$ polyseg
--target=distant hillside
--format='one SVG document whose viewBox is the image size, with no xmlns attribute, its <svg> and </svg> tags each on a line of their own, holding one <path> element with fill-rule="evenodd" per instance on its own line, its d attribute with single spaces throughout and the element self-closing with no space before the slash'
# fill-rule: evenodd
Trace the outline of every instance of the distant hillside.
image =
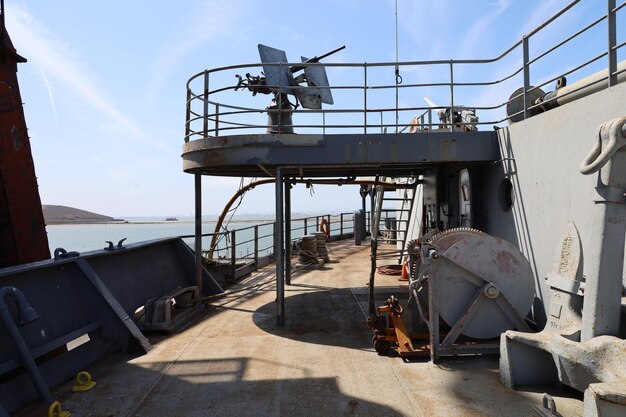
<svg viewBox="0 0 626 417">
<path fill-rule="evenodd" d="M 46 224 L 61 224 L 84 223 L 99 223 L 116 221 L 120 221 L 119 219 L 83 210 L 70 207 L 55 205 L 42 205 L 43 213 Z"/>
</svg>

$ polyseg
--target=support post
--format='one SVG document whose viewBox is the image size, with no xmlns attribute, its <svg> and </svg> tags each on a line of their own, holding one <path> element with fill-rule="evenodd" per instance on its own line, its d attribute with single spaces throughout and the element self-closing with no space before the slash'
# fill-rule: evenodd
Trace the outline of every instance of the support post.
<svg viewBox="0 0 626 417">
<path fill-rule="evenodd" d="M 186 106 L 186 112 L 185 133 L 185 137 L 184 139 L 185 143 L 189 142 L 190 127 L 191 111 L 191 102 L 190 104 L 191 96 L 191 91 L 188 87 L 187 91 Z"/>
<path fill-rule="evenodd" d="M 233 271 L 233 280 L 236 279 L 236 230 L 232 230 L 230 238 L 231 242 L 231 264 Z"/>
<path fill-rule="evenodd" d="M 375 208 L 376 204 L 375 199 L 376 192 L 375 187 L 372 186 L 371 190 L 370 191 L 370 208 L 369 225 L 369 229 L 371 237 L 374 238 L 374 234 L 373 232 L 376 227 L 376 231 L 378 227 L 374 225 L 375 212 Z"/>
<path fill-rule="evenodd" d="M 285 281 L 286 285 L 291 285 L 291 195 L 290 197 L 291 183 L 290 178 L 287 178 L 284 185 L 285 195 Z"/>
<path fill-rule="evenodd" d="M 524 82 L 523 91 L 523 101 L 524 105 L 523 116 L 523 120 L 527 119 L 530 115 L 528 110 L 530 98 L 529 97 L 530 80 L 529 63 L 529 44 L 528 39 L 525 35 L 522 40 L 523 54 L 523 84 Z"/>
<path fill-rule="evenodd" d="M 353 230 L 356 237 L 356 227 L 359 227 L 362 233 L 360 232 L 361 240 L 365 240 L 367 233 L 367 220 L 366 199 L 368 191 L 366 186 L 361 186 L 360 194 L 362 198 L 362 210 L 363 214 L 362 219 L 362 223 L 357 225 L 353 220 Z"/>
<path fill-rule="evenodd" d="M 254 261 L 255 269 L 258 269 L 258 263 L 259 255 L 258 250 L 259 252 L 258 231 L 258 225 L 254 225 Z"/>
<path fill-rule="evenodd" d="M 449 119 L 450 125 L 449 129 L 451 133 L 452 132 L 454 131 L 454 73 L 453 60 L 450 60 L 449 64 L 450 82 L 450 121 Z"/>
<path fill-rule="evenodd" d="M 277 166 L 275 174 L 275 210 L 276 214 L 275 225 L 275 253 L 276 275 L 276 294 L 277 316 L 277 323 L 280 327 L 285 324 L 284 281 L 284 269 L 283 252 L 284 246 L 283 241 L 284 237 L 283 228 L 284 213 L 283 194 L 283 183 L 282 168 Z"/>
<path fill-rule="evenodd" d="M 203 295 L 202 280 L 202 219 L 201 215 L 202 211 L 201 178 L 201 174 L 194 174 L 195 186 L 195 242 L 194 246 L 195 254 L 195 282 L 199 289 L 199 294 Z"/>
<path fill-rule="evenodd" d="M 611 87 L 617 85 L 617 74 L 614 73 L 617 71 L 617 51 L 615 48 L 617 43 L 616 28 L 616 13 L 613 11 L 616 6 L 616 0 L 608 0 L 607 20 L 608 28 L 608 86 Z"/>
<path fill-rule="evenodd" d="M 207 71 L 205 71 L 204 76 L 204 84 L 203 107 L 203 138 L 209 138 L 208 131 L 208 123 L 209 119 L 208 115 L 209 111 L 209 102 L 208 98 L 209 94 L 209 76 Z"/>
<path fill-rule="evenodd" d="M 344 226 L 343 228 L 344 218 L 344 213 L 340 213 L 340 239 L 343 239 L 343 232 Z"/>
<path fill-rule="evenodd" d="M 367 96 L 367 89 L 368 91 L 367 82 L 367 63 L 364 63 L 364 89 L 363 87 L 364 95 L 364 108 L 363 112 L 364 122 L 363 124 L 364 128 L 364 134 L 367 134 L 367 101 L 368 103 Z"/>
</svg>

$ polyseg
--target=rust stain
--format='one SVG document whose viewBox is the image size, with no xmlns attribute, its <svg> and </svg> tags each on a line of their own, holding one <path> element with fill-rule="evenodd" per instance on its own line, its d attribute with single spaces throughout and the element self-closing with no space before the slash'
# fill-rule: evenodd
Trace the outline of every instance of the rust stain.
<svg viewBox="0 0 626 417">
<path fill-rule="evenodd" d="M 441 140 L 440 146 L 441 160 L 448 160 L 448 142 L 447 140 L 443 140 L 442 142 Z"/>
<path fill-rule="evenodd" d="M 500 272 L 508 272 L 506 273 L 513 272 L 518 267 L 520 263 L 518 259 L 509 252 L 507 251 L 499 251 L 496 256 L 496 265 Z"/>
</svg>

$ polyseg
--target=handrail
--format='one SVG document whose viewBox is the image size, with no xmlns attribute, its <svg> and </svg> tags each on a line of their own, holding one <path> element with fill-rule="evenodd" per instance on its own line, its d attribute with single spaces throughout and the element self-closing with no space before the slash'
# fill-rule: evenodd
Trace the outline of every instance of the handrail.
<svg viewBox="0 0 626 417">
<path fill-rule="evenodd" d="M 574 8 L 582 0 L 573 0 L 496 57 L 480 59 L 464 59 L 363 63 L 309 63 L 311 67 L 322 66 L 328 69 L 340 68 L 357 71 L 351 81 L 362 81 L 314 88 L 319 89 L 329 89 L 342 96 L 341 104 L 348 101 L 358 103 L 362 96 L 361 107 L 342 107 L 337 103 L 335 107 L 317 110 L 296 108 L 288 111 L 301 119 L 298 123 L 291 121 L 287 123 L 281 119 L 296 119 L 280 117 L 286 110 L 241 105 L 243 94 L 234 91 L 237 85 L 218 85 L 210 76 L 217 74 L 226 75 L 243 70 L 258 70 L 270 66 L 282 67 L 298 65 L 302 63 L 258 63 L 223 66 L 201 71 L 191 77 L 186 83 L 187 91 L 185 131 L 185 142 L 195 139 L 216 137 L 225 134 L 257 133 L 267 128 L 267 123 L 261 118 L 278 113 L 278 132 L 284 127 L 322 133 L 361 131 L 365 133 L 380 133 L 392 128 L 394 132 L 402 133 L 412 123 L 402 123 L 396 119 L 396 114 L 409 120 L 418 112 L 433 110 L 433 108 L 416 105 L 410 100 L 421 100 L 425 88 L 433 89 L 442 97 L 448 97 L 449 102 L 437 108 L 456 110 L 466 108 L 487 112 L 487 116 L 479 115 L 481 119 L 475 126 L 497 125 L 511 119 L 513 115 L 502 116 L 497 114 L 514 100 L 524 100 L 523 108 L 515 114 L 523 118 L 530 116 L 530 110 L 541 107 L 529 101 L 530 93 L 564 76 L 587 69 L 592 70 L 591 65 L 603 56 L 607 56 L 609 71 L 606 78 L 607 86 L 622 81 L 623 70 L 617 70 L 617 53 L 626 43 L 615 43 L 616 23 L 615 15 L 626 6 L 626 1 L 615 6 L 615 0 L 607 0 L 607 6 L 591 22 L 531 57 L 528 45 L 529 40 Z M 574 64 L 556 76 L 551 74 L 548 81 L 540 81 L 532 70 L 536 64 L 606 20 L 607 43 L 598 43 L 592 59 L 581 57 L 578 65 Z M 494 79 L 457 81 L 460 65 L 483 65 L 499 62 L 516 52 L 522 56 L 522 65 Z M 429 83 L 411 81 L 404 84 L 378 82 L 368 69 L 376 68 L 397 68 L 405 74 L 410 74 L 413 70 L 437 66 L 448 66 L 450 71 L 439 71 L 442 78 Z M 477 95 L 468 94 L 465 89 L 480 88 L 496 88 L 500 91 L 516 80 L 523 88 L 520 94 L 501 103 L 497 93 L 493 99 L 500 104 L 486 103 L 467 103 Z M 416 117 L 421 121 L 417 130 L 452 129 L 453 123 L 442 123 L 436 119 L 425 121 L 423 113 Z M 409 95 L 411 99 L 403 99 L 404 107 L 384 106 L 385 102 L 392 103 L 391 96 L 378 96 L 388 91 Z M 311 87 L 270 85 L 268 87 L 305 91 Z M 375 96 L 384 105 L 372 105 Z M 371 116 L 379 117 L 380 123 L 373 124 Z M 385 118 L 393 114 L 393 122 L 386 122 Z M 466 102 L 462 107 L 457 103 Z M 523 80 L 517 79 L 522 74 Z"/>
<path fill-rule="evenodd" d="M 216 236 L 221 237 L 214 251 L 217 255 L 215 259 L 225 259 L 234 265 L 245 259 L 253 257 L 256 261 L 260 256 L 272 256 L 274 234 L 273 230 L 275 222 L 265 222 L 236 229 L 215 233 L 203 233 L 200 237 L 209 238 Z M 331 238 L 347 238 L 352 232 L 354 227 L 353 213 L 343 212 L 335 215 L 329 214 L 296 218 L 292 219 L 292 241 L 317 229 L 321 218 L 330 219 L 330 226 Z M 231 240 L 234 236 L 236 257 L 232 258 L 233 248 Z M 258 230 L 266 228 L 272 231 L 265 234 L 259 234 Z M 196 235 L 180 235 L 181 239 L 191 239 Z M 252 237 L 241 238 L 241 235 L 252 234 Z M 257 249 L 251 253 L 250 253 L 250 249 Z M 332 228 L 338 223 L 338 227 Z M 264 242 L 266 246 L 261 246 Z M 332 233 L 337 231 L 341 233 Z M 311 221 L 315 221 L 314 225 Z"/>
</svg>

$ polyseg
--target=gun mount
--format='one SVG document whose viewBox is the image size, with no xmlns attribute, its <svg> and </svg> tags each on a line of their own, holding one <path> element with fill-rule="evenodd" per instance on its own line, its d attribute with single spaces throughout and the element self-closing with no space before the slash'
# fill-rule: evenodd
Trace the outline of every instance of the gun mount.
<svg viewBox="0 0 626 417">
<path fill-rule="evenodd" d="M 293 95 L 296 99 L 296 109 L 300 103 L 306 109 L 321 109 L 321 103 L 333 104 L 333 100 L 324 66 L 310 65 L 318 63 L 323 59 L 344 49 L 345 45 L 323 54 L 312 58 L 301 57 L 302 64 L 289 66 L 285 51 L 259 44 L 258 47 L 261 60 L 263 64 L 263 72 L 257 76 L 246 73 L 245 78 L 240 75 L 236 75 L 238 82 L 235 88 L 236 92 L 240 88 L 247 88 L 254 96 L 259 93 L 264 94 L 274 94 L 275 108 L 285 110 L 285 102 L 289 103 L 287 95 Z M 306 83 L 306 87 L 300 84 Z"/>
</svg>

